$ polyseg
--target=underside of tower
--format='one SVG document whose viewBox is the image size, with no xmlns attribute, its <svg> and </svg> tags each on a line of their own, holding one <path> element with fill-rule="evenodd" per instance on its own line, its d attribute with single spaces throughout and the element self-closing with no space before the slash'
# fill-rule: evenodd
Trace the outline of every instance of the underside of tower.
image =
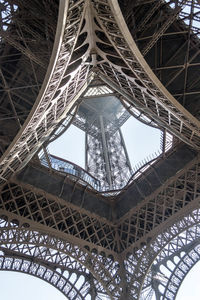
<svg viewBox="0 0 200 300">
<path fill-rule="evenodd" d="M 200 148 L 200 83 L 199 79 L 200 51 L 200 4 L 198 0 L 63 0 L 57 1 L 2 0 L 0 4 L 1 27 L 0 32 L 0 190 L 0 270 L 15 270 L 39 277 L 56 287 L 69 299 L 116 299 L 174 299 L 184 278 L 200 257 L 199 197 L 200 189 L 200 162 L 198 152 Z M 133 117 L 145 124 L 161 131 L 161 152 L 136 168 L 132 168 L 121 128 L 126 121 Z M 85 168 L 50 153 L 49 146 L 74 124 L 85 133 Z"/>
</svg>

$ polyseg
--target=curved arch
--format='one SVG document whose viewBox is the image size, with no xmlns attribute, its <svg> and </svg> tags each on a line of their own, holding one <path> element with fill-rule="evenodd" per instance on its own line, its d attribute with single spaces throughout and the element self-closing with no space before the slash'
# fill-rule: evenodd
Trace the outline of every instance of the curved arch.
<svg viewBox="0 0 200 300">
<path fill-rule="evenodd" d="M 4 215 L 4 220 L 1 216 L 0 231 L 0 246 L 3 251 L 13 251 L 19 256 L 28 255 L 28 257 L 40 260 L 46 264 L 55 266 L 64 270 L 66 269 L 71 272 L 84 276 L 90 287 L 94 284 L 94 288 L 97 295 L 103 293 L 105 295 L 109 295 L 110 299 L 114 299 L 113 295 L 119 292 L 119 286 L 115 282 L 116 278 L 116 268 L 109 270 L 112 263 L 113 263 L 111 259 L 94 252 L 92 253 L 85 248 L 75 245 L 70 242 L 63 240 L 54 236 L 31 229 L 24 225 L 24 227 L 18 227 L 17 220 L 9 221 Z"/>
<path fill-rule="evenodd" d="M 50 136 L 49 141 L 48 139 L 47 145 L 48 145 L 53 142 L 66 132 L 66 131 L 72 123 L 74 119 L 79 107 L 79 103 L 76 103 L 76 104 L 69 112 L 67 116 L 58 123 Z"/>
<path fill-rule="evenodd" d="M 76 288 L 78 280 L 74 285 L 70 280 L 70 276 L 67 277 L 57 271 L 50 268 L 50 267 L 43 264 L 32 261 L 31 262 L 31 258 L 24 258 L 15 256 L 2 255 L 3 251 L 1 251 L 0 258 L 0 270 L 7 271 L 13 271 L 31 275 L 44 281 L 50 284 L 61 292 L 69 299 L 75 298 L 76 299 L 83 300 L 89 295 L 89 291 L 88 286 L 82 285 L 81 289 L 77 287 Z"/>
<path fill-rule="evenodd" d="M 187 249 L 182 249 L 181 253 L 177 253 L 175 258 L 179 259 L 178 263 L 175 263 L 174 259 L 170 261 L 174 264 L 174 269 L 167 269 L 172 272 L 167 282 L 163 281 L 159 282 L 158 287 L 158 289 L 160 284 L 164 289 L 164 292 L 162 292 L 162 299 L 175 299 L 178 292 L 185 278 L 190 271 L 197 262 L 200 261 L 200 239 L 197 240 L 195 244 L 197 245 L 191 245 L 190 248 L 192 249 L 185 248 Z M 170 260 L 170 259 L 164 264 L 166 265 Z"/>
<path fill-rule="evenodd" d="M 127 280 L 129 288 L 130 297 L 134 299 L 149 299 L 147 298 L 142 298 L 144 293 L 148 287 L 152 287 L 153 277 L 155 273 L 152 267 L 153 265 L 166 259 L 172 255 L 176 252 L 181 250 L 183 246 L 186 246 L 191 243 L 200 238 L 200 209 L 195 209 L 195 207 L 198 203 L 187 209 L 187 215 L 183 217 L 184 212 L 178 221 L 171 226 L 164 230 L 153 238 L 151 237 L 146 237 L 146 242 L 141 242 L 140 247 L 135 247 L 131 252 L 127 253 L 126 258 L 124 261 L 125 267 L 127 274 Z"/>
<path fill-rule="evenodd" d="M 142 111 L 140 111 L 124 99 L 120 99 L 120 100 L 122 104 L 133 117 L 142 123 L 148 126 L 158 129 L 162 130 L 161 129 L 155 122 L 153 119 L 154 118 L 147 117 L 145 113 Z"/>
<path fill-rule="evenodd" d="M 0 163 L 1 168 L 0 177 L 1 182 L 6 181 L 12 173 L 14 173 L 25 165 L 37 151 L 68 112 L 96 74 L 101 79 L 117 91 L 134 107 L 143 111 L 151 118 L 156 118 L 157 122 L 184 141 L 193 147 L 199 149 L 200 145 L 199 132 L 200 122 L 182 106 L 174 98 L 161 83 L 147 64 L 135 43 L 126 25 L 118 4 L 115 0 L 102 2 L 98 0 L 90 1 L 77 0 L 75 4 L 74 0 L 60 0 L 59 19 L 53 52 L 46 76 L 36 102 L 25 123 L 2 157 Z M 109 39 L 107 51 L 101 47 Z M 90 25 L 92 21 L 94 25 L 92 29 Z M 102 31 L 104 38 L 101 40 Z M 96 35 L 95 39 L 91 38 Z"/>
<path fill-rule="evenodd" d="M 184 249 L 190 249 L 192 254 L 194 244 L 198 246 L 200 238 L 200 209 L 196 209 L 191 212 L 186 216 L 170 227 L 165 231 L 158 235 L 158 236 L 155 240 L 151 242 L 149 246 L 144 246 L 141 252 L 140 262 L 138 267 L 138 271 L 142 269 L 145 275 L 143 276 L 142 285 L 140 284 L 138 285 L 137 290 L 138 295 L 141 297 L 147 287 L 156 286 L 155 290 L 157 290 L 158 283 L 159 284 L 163 285 L 162 291 L 162 295 L 169 292 L 168 286 L 172 287 L 173 283 L 172 282 L 175 277 L 172 275 L 176 276 L 176 269 L 178 273 L 181 262 L 184 262 L 184 259 L 187 260 L 188 256 Z M 167 276 L 171 278 L 166 279 L 166 275 L 157 267 L 162 265 L 166 267 L 166 264 L 170 261 L 170 257 L 174 257 L 181 253 L 185 256 L 181 256 L 178 264 L 174 264 L 174 268 L 172 273 L 168 270 Z M 173 286 L 174 292 L 170 299 L 174 299 L 178 289 Z M 187 273 L 182 274 L 180 282 L 183 280 Z M 157 292 L 157 296 L 159 297 L 159 292 Z"/>
<path fill-rule="evenodd" d="M 121 95 L 133 106 L 143 111 L 148 115 L 158 120 L 156 121 L 167 129 L 174 135 L 191 145 L 191 141 L 188 140 L 188 134 L 194 133 L 197 138 L 199 134 L 199 121 L 192 115 L 188 116 L 188 111 L 181 105 L 175 99 L 162 84 L 150 68 L 136 45 L 128 29 L 119 7 L 118 1 L 113 0 L 104 2 L 104 10 L 98 0 L 95 0 L 96 4 L 95 9 L 97 13 L 97 20 L 110 40 L 116 51 L 111 60 L 105 52 L 99 50 L 100 54 L 106 63 L 103 62 L 99 67 L 101 74 L 98 76 L 105 82 L 120 93 L 121 88 Z M 183 121 L 186 128 L 187 134 L 183 134 L 182 130 L 179 126 Z M 176 121 L 176 126 L 173 126 L 169 120 L 169 116 Z M 118 61 L 113 59 L 117 52 L 118 54 Z M 199 148 L 199 145 L 196 145 L 192 147 Z M 117 82 L 120 81 L 120 88 Z M 106 17 L 109 13 L 109 19 Z M 126 50 L 124 47 L 126 44 Z M 191 126 L 193 124 L 193 129 Z"/>
<path fill-rule="evenodd" d="M 14 139 L 0 160 L 0 182 L 4 182 L 14 173 L 25 165 L 32 157 L 46 140 L 55 127 L 63 118 L 73 105 L 79 96 L 80 90 L 84 90 L 87 84 L 89 65 L 83 65 L 83 57 L 87 56 L 86 50 L 83 54 L 82 52 L 79 61 L 72 55 L 79 43 L 79 35 L 83 21 L 83 13 L 85 9 L 85 3 L 81 0 L 75 4 L 73 0 L 64 1 L 60 0 L 58 22 L 54 45 L 50 61 L 44 81 L 38 96 L 30 113 L 23 126 Z M 72 70 L 76 63 L 76 68 Z"/>
</svg>

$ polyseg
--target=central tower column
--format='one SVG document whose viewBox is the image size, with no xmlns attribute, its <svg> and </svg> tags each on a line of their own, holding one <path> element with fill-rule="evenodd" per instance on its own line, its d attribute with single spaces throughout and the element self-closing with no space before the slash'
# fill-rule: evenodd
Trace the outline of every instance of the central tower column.
<svg viewBox="0 0 200 300">
<path fill-rule="evenodd" d="M 114 190 L 123 188 L 130 178 L 132 173 L 131 166 L 125 144 L 122 133 L 120 128 L 129 117 L 129 113 L 124 108 L 115 96 L 108 96 L 104 95 L 99 97 L 95 96 L 85 98 L 82 102 L 73 124 L 85 131 L 86 136 L 85 141 L 85 167 L 87 171 L 101 182 L 101 190 Z"/>
<path fill-rule="evenodd" d="M 111 168 L 109 156 L 109 152 L 107 143 L 106 138 L 104 123 L 103 116 L 101 115 L 99 116 L 100 128 L 102 144 L 103 155 L 105 163 L 106 177 L 108 184 L 110 189 L 114 189 L 113 188 L 112 172 Z"/>
</svg>

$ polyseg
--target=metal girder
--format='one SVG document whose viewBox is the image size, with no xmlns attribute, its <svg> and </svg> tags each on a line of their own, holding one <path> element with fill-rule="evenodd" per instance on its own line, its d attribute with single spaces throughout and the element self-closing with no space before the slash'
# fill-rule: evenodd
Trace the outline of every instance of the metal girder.
<svg viewBox="0 0 200 300">
<path fill-rule="evenodd" d="M 114 295 L 119 293 L 120 287 L 113 283 L 117 280 L 118 265 L 113 260 L 112 256 L 106 257 L 101 252 L 101 260 L 97 253 L 93 253 L 88 249 L 76 245 L 63 239 L 56 237 L 56 235 L 51 236 L 49 232 L 43 233 L 38 230 L 37 225 L 35 229 L 33 224 L 25 223 L 21 223 L 22 220 L 13 219 L 14 215 L 10 214 L 6 215 L 1 211 L 0 225 L 0 265 L 1 269 L 14 270 L 19 271 L 34 275 L 45 280 L 50 283 L 68 297 L 72 296 L 78 299 L 86 299 L 88 294 L 94 293 L 94 283 L 95 285 L 95 291 L 99 297 L 108 295 L 109 299 L 118 299 Z M 9 257 L 10 253 L 15 254 Z M 26 227 L 30 225 L 32 229 Z"/>
<path fill-rule="evenodd" d="M 165 257 L 157 260 L 152 268 L 152 273 L 153 277 L 152 282 L 152 287 L 155 291 L 157 299 L 161 299 L 163 297 L 170 300 L 175 299 L 181 285 L 184 279 L 190 271 L 195 264 L 200 261 L 200 241 L 197 237 L 193 240 L 192 236 L 192 242 L 188 241 L 188 244 L 183 245 L 181 249 L 175 249 L 173 255 Z M 174 240 L 170 245 L 174 246 Z M 191 234 L 189 230 L 187 234 Z"/>
<path fill-rule="evenodd" d="M 120 128 L 114 134 L 112 131 L 112 124 L 107 124 L 103 117 L 104 116 L 100 116 L 99 121 L 97 125 L 97 134 L 96 138 L 88 134 L 87 133 L 86 140 L 86 167 L 87 171 L 95 177 L 99 179 L 101 183 L 101 191 L 112 190 L 119 190 L 123 188 L 126 184 L 130 178 L 132 173 L 131 167 L 123 137 Z M 90 126 L 90 124 L 87 125 Z"/>
<path fill-rule="evenodd" d="M 6 41 L 11 45 L 15 47 L 15 48 L 21 52 L 31 60 L 38 64 L 45 69 L 46 69 L 46 65 L 39 59 L 41 58 L 36 57 L 30 50 L 23 46 L 17 41 L 13 38 L 3 31 L 1 31 L 0 34 L 5 40 Z"/>
<path fill-rule="evenodd" d="M 49 283 L 59 290 L 69 299 L 74 297 L 77 299 L 82 300 L 86 299 L 90 291 L 90 286 L 87 277 L 89 277 L 89 271 L 84 270 L 84 268 L 80 266 L 80 270 L 70 269 L 67 265 L 63 265 L 61 272 L 58 268 L 62 265 L 54 263 L 50 266 L 49 262 L 44 260 L 39 257 L 39 253 L 42 249 L 32 246 L 28 248 L 25 253 L 14 252 L 19 249 L 15 245 L 15 250 L 9 249 L 9 245 L 3 245 L 0 248 L 0 270 L 7 271 L 11 271 L 20 272 L 34 276 L 39 278 Z M 74 277 L 76 278 L 74 284 L 73 281 Z M 28 250 L 30 251 L 29 255 L 27 255 Z M 32 252 L 35 255 L 30 255 Z M 71 264 L 74 264 L 72 259 Z M 69 264 L 70 266 L 70 257 L 69 259 Z M 79 283 L 81 286 L 79 287 Z"/>
<path fill-rule="evenodd" d="M 88 70 L 88 66 L 84 65 L 79 68 L 73 78 L 69 80 L 69 85 L 66 84 L 67 78 L 70 73 L 69 71 L 65 71 L 69 63 L 71 68 L 73 68 L 73 63 L 79 62 L 83 54 L 81 55 L 79 60 L 72 58 L 71 63 L 70 61 L 73 50 L 76 50 L 76 44 L 81 26 L 78 22 L 81 15 L 81 6 L 83 10 L 83 1 L 80 1 L 80 6 L 75 5 L 71 2 L 69 6 L 68 14 L 71 15 L 71 21 L 66 24 L 67 10 L 68 4 L 61 0 L 60 13 L 57 32 L 55 40 L 55 44 L 51 61 L 46 76 L 45 80 L 33 109 L 22 129 L 17 136 L 8 150 L 9 154 L 5 154 L 1 159 L 1 174 L 5 173 L 7 177 L 25 164 L 34 154 L 56 126 L 72 105 L 79 96 L 77 92 L 86 82 Z M 5 180 L 4 174 L 0 179 Z M 78 9 L 79 13 L 76 14 Z M 22 146 L 24 150 L 22 152 Z M 45 114 L 43 113 L 47 110 Z"/>
<path fill-rule="evenodd" d="M 0 70 L 0 75 L 2 78 L 4 85 L 5 90 L 7 90 L 8 95 L 8 99 L 9 99 L 12 109 L 18 124 L 19 128 L 21 128 L 21 124 L 18 116 L 16 112 L 16 110 L 13 102 L 12 97 L 9 90 L 7 83 L 7 82 L 1 69 Z"/>
<path fill-rule="evenodd" d="M 112 0 L 79 0 L 75 1 L 61 1 L 59 18 L 53 53 L 45 79 L 35 104 L 23 127 L 1 159 L 1 180 L 6 182 L 0 186 L 1 193 L 0 204 L 0 268 L 15 269 L 31 273 L 48 281 L 70 298 L 71 296 L 84 299 L 89 295 L 92 299 L 104 297 L 115 300 L 124 299 L 138 299 L 146 287 L 151 283 L 153 274 L 151 267 L 155 259 L 159 261 L 173 255 L 199 237 L 200 162 L 198 157 L 166 181 L 148 196 L 136 185 L 139 192 L 144 196 L 142 201 L 138 203 L 123 216 L 117 219 L 116 210 L 119 202 L 114 203 L 114 197 L 106 204 L 112 208 L 111 221 L 95 213 L 82 208 L 86 191 L 78 193 L 78 181 L 71 188 L 71 192 L 80 203 L 70 203 L 64 199 L 65 177 L 59 187 L 59 195 L 55 196 L 39 188 L 15 180 L 7 181 L 9 177 L 25 165 L 56 129 L 96 75 L 121 96 L 121 100 L 127 102 L 134 115 L 136 109 L 148 118 L 146 122 L 152 124 L 153 120 L 160 127 L 164 127 L 193 147 L 199 149 L 200 145 L 199 132 L 199 122 L 180 105 L 175 100 L 161 84 L 145 62 L 128 31 L 116 1 Z M 70 281 L 70 277 L 58 272 L 53 266 L 84 277 L 84 283 L 79 287 Z M 100 201 L 96 195 L 95 201 Z"/>
<path fill-rule="evenodd" d="M 180 12 L 177 17 L 165 33 L 162 34 L 157 42 L 151 49 L 150 53 L 145 56 L 148 63 L 155 72 L 163 84 L 174 97 L 195 116 L 199 118 L 198 96 L 194 94 L 187 94 L 194 91 L 191 88 L 191 84 L 198 76 L 198 67 L 192 66 L 189 61 L 193 56 L 194 62 L 198 64 L 200 57 L 198 52 L 199 48 L 199 29 L 200 24 L 199 20 L 200 13 L 198 1 L 194 0 L 195 1 L 188 1 L 183 5 L 183 1 L 163 1 L 163 6 L 154 13 L 147 25 L 141 32 L 137 32 L 137 39 L 136 41 L 141 51 L 147 46 L 150 40 L 152 40 L 154 34 L 157 34 L 163 24 L 168 21 L 169 16 L 173 14 L 178 6 L 181 8 Z M 132 13 L 134 15 L 136 27 L 137 28 L 141 20 L 146 17 L 154 5 L 144 4 L 141 1 L 141 4 L 137 10 L 133 8 Z M 177 69 L 170 69 L 170 66 L 174 66 L 177 65 Z M 183 64 L 183 68 L 179 69 L 179 64 Z M 198 83 L 196 80 L 196 89 L 199 89 Z M 131 31 L 131 24 L 128 23 L 130 31 Z M 182 89 L 182 95 L 175 96 L 176 94 L 180 94 Z M 169 69 L 165 69 L 165 67 L 169 67 Z M 160 68 L 160 70 L 155 69 Z"/>
<path fill-rule="evenodd" d="M 140 22 L 137 27 L 137 30 L 140 31 L 143 29 L 146 24 L 150 19 L 152 16 L 160 7 L 163 3 L 161 1 L 157 1 L 156 3 L 152 5 L 152 6 L 149 10 L 148 12 Z"/>
<path fill-rule="evenodd" d="M 145 296 L 146 290 L 153 290 L 158 299 L 162 299 L 164 294 L 165 299 L 175 299 L 177 293 L 183 280 L 194 264 L 198 261 L 199 255 L 199 207 L 189 213 L 185 212 L 185 216 L 179 221 L 165 231 L 160 232 L 157 239 L 152 242 L 148 250 L 150 250 L 148 257 L 144 255 L 143 260 L 150 260 L 153 258 L 154 262 L 154 266 L 150 267 L 147 272 L 143 283 L 142 292 Z"/>
<path fill-rule="evenodd" d="M 48 56 L 46 52 L 46 42 L 44 38 L 42 43 L 34 37 L 31 32 L 34 27 L 36 31 L 36 23 L 42 24 L 42 19 L 38 20 L 38 15 L 36 15 L 33 21 L 28 12 L 26 17 L 22 14 L 26 14 L 26 8 L 25 1 L 20 6 L 20 10 L 15 1 L 10 2 L 5 0 L 1 0 L 1 26 L 0 51 L 1 55 L 0 64 L 0 68 L 4 77 L 0 76 L 0 81 L 1 89 L 0 93 L 1 113 L 0 119 L 1 137 L 1 146 L 0 157 L 4 153 L 13 140 L 16 135 L 19 131 L 28 115 L 33 105 L 39 89 L 44 77 L 46 70 L 34 62 L 24 54 L 9 43 L 3 36 L 5 35 L 12 39 L 21 46 L 29 50 L 33 55 L 41 60 L 45 64 L 47 64 Z M 30 10 L 37 4 L 33 3 L 29 6 Z M 56 20 L 56 5 L 54 8 Z M 31 29 L 25 31 L 25 27 Z M 19 25 L 23 23 L 24 27 Z M 10 118 L 10 122 L 8 122 L 8 118 Z M 46 14 L 44 11 L 44 18 Z M 16 22 L 20 19 L 19 23 Z"/>
<path fill-rule="evenodd" d="M 182 8 L 182 7 L 186 2 L 186 0 L 185 1 L 183 0 L 180 7 L 179 6 L 177 7 L 176 8 L 168 18 L 159 29 L 160 30 L 156 31 L 149 43 L 148 43 L 142 51 L 142 54 L 145 56 L 151 48 L 155 45 L 158 40 L 169 27 L 175 20 L 180 12 Z M 155 9 L 156 11 L 159 7 L 160 6 L 156 5 Z M 160 3 L 159 1 L 158 3 Z M 154 11 L 153 12 L 154 14 Z"/>
<path fill-rule="evenodd" d="M 114 218 L 112 222 L 87 211 L 37 188 L 17 182 L 11 182 L 1 187 L 1 196 L 0 211 L 4 221 L 6 215 L 13 224 L 10 228 L 21 233 L 15 237 L 20 237 L 20 244 L 24 244 L 22 248 L 17 246 L 16 252 L 20 253 L 21 249 L 27 249 L 29 245 L 41 242 L 47 249 L 42 254 L 54 260 L 55 255 L 51 254 L 51 240 L 55 248 L 67 249 L 73 245 L 77 245 L 77 250 L 70 252 L 70 256 L 86 266 L 103 287 L 112 299 L 118 299 L 125 293 L 124 284 L 126 282 L 127 299 L 138 299 L 143 283 L 149 275 L 149 269 L 157 254 L 162 259 L 173 254 L 185 244 L 190 243 L 195 240 L 200 231 L 196 230 L 193 225 L 199 226 L 199 210 L 195 210 L 199 205 L 200 188 L 198 182 L 200 164 L 199 159 L 195 159 L 183 170 L 170 179 L 160 188 L 122 218 L 118 220 Z M 4 235 L 1 236 L 3 244 L 14 244 L 12 231 L 6 233 L 5 228 L 3 228 Z M 85 263 L 84 254 L 81 261 L 76 253 L 82 251 L 87 248 L 90 254 L 92 265 Z M 37 231 L 46 232 L 45 241 Z M 100 271 L 102 261 L 107 266 Z M 67 242 L 69 246 L 62 246 L 63 241 Z M 175 248 L 167 244 L 173 242 Z M 122 259 L 124 263 L 124 272 L 122 265 Z M 186 230 L 188 234 L 181 234 Z M 87 262 L 91 260 L 87 258 Z"/>
<path fill-rule="evenodd" d="M 141 55 L 128 31 L 116 1 L 103 2 L 97 0 L 93 2 L 80 0 L 75 5 L 73 1 L 66 4 L 61 1 L 59 23 L 50 65 L 45 80 L 33 109 L 19 133 L 1 160 L 1 179 L 5 180 L 18 169 L 27 163 L 40 146 L 49 136 L 59 122 L 67 113 L 87 86 L 89 77 L 96 72 L 100 78 L 120 92 L 132 106 L 142 111 L 148 116 L 155 119 L 157 123 L 194 147 L 199 148 L 200 143 L 199 134 L 199 122 L 178 103 L 161 84 L 152 72 Z M 93 73 L 88 74 L 91 67 Z M 87 20 L 83 27 L 83 20 Z M 94 16 L 97 21 L 95 25 Z M 91 56 L 91 62 L 88 61 Z"/>
<path fill-rule="evenodd" d="M 127 259 L 125 263 L 131 288 L 130 292 L 132 299 L 139 299 L 138 294 L 140 294 L 141 298 L 146 299 L 142 297 L 143 293 L 145 296 L 146 289 L 149 285 L 151 290 L 157 287 L 151 282 L 156 280 L 153 266 L 151 270 L 152 263 L 160 261 L 165 257 L 169 257 L 174 254 L 178 252 L 181 248 L 195 240 L 199 239 L 199 214 L 198 201 L 196 204 L 197 210 L 194 205 L 194 207 L 184 211 L 181 218 L 177 221 L 172 224 L 166 229 L 166 228 L 157 232 L 157 237 L 152 237 L 148 239 L 143 243 L 141 243 L 140 247 L 135 247 L 134 251 L 129 255 L 127 255 Z M 164 282 L 166 274 L 165 273 L 158 277 L 157 278 L 160 282 Z M 131 276 L 134 272 L 136 276 Z M 174 299 L 173 297 L 168 299 Z"/>
<path fill-rule="evenodd" d="M 117 250 L 117 244 L 115 235 L 115 225 L 110 221 L 105 218 L 93 215 L 83 208 L 77 208 L 75 204 L 70 204 L 70 199 L 67 201 L 60 196 L 52 197 L 49 193 L 49 197 L 44 195 L 44 192 L 30 186 L 13 183 L 9 183 L 4 186 L 1 193 L 1 209 L 10 212 L 26 219 L 33 222 L 37 228 L 40 228 L 48 231 L 55 235 L 62 237 L 70 237 L 79 244 L 83 246 L 85 245 L 89 246 L 93 244 L 94 247 L 98 246 L 102 251 L 106 251 L 110 254 Z M 77 187 L 73 186 L 77 196 L 76 200 L 79 201 L 78 198 L 82 196 L 82 192 L 78 194 Z M 68 197 L 70 194 L 70 188 L 68 188 Z M 73 192 L 73 188 L 71 185 L 71 193 Z M 16 204 L 13 206 L 14 201 Z"/>
</svg>

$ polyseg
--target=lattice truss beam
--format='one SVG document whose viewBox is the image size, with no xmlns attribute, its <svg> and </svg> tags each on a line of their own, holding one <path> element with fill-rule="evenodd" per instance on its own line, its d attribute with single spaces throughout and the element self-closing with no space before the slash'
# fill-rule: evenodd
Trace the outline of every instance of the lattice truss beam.
<svg viewBox="0 0 200 300">
<path fill-rule="evenodd" d="M 99 78 L 119 93 L 123 99 L 129 102 L 132 106 L 146 114 L 151 119 L 155 119 L 159 126 L 165 127 L 171 132 L 195 148 L 199 148 L 199 122 L 182 107 L 162 85 L 146 63 L 133 40 L 128 30 L 116 1 L 80 0 L 78 1 L 61 1 L 56 35 L 51 60 L 42 86 L 31 113 L 10 146 L 1 159 L 1 180 L 5 180 L 18 169 L 25 165 L 56 127 L 59 122 L 66 117 L 66 114 L 86 88 L 94 74 L 98 74 Z"/>
<path fill-rule="evenodd" d="M 149 254 L 146 253 L 147 260 L 154 256 L 154 261 L 145 276 L 141 294 L 141 299 L 152 299 L 152 295 L 156 295 L 157 299 L 175 299 L 178 291 L 185 277 L 191 269 L 199 260 L 199 236 L 200 232 L 199 219 L 199 209 L 193 211 L 184 217 L 180 222 L 176 222 L 173 226 L 163 233 L 159 234 L 155 242 L 151 244 L 151 249 Z M 158 244 L 160 248 L 158 251 Z"/>
<path fill-rule="evenodd" d="M 46 280 L 62 291 L 66 296 L 81 299 L 91 298 L 126 299 L 137 299 L 146 289 L 155 287 L 155 270 L 149 268 L 155 260 L 157 264 L 166 266 L 166 258 L 179 253 L 181 247 L 186 247 L 199 237 L 199 184 L 200 164 L 198 158 L 167 182 L 153 194 L 147 198 L 119 220 L 108 221 L 51 195 L 13 180 L 1 185 L 1 197 L 0 202 L 1 216 L 0 239 L 0 264 L 2 269 L 17 269 L 23 272 L 29 272 Z M 8 89 L 11 78 L 18 78 L 15 86 L 25 82 L 28 89 L 26 78 L 18 77 L 16 71 L 14 77 L 10 68 L 8 72 L 1 68 L 2 87 L 10 102 L 10 106 L 5 108 L 5 114 L 12 106 L 12 114 L 21 128 L 11 144 L 12 136 L 2 149 L 0 181 L 5 182 L 10 176 L 25 165 L 40 147 L 58 127 L 92 80 L 97 76 L 119 94 L 122 100 L 127 102 L 133 114 L 139 111 L 148 118 L 149 122 L 155 122 L 198 150 L 200 145 L 199 134 L 199 122 L 182 107 L 162 85 L 152 72 L 141 55 L 128 30 L 115 0 L 80 0 L 74 1 L 60 1 L 57 31 L 54 41 L 54 47 L 47 72 L 41 88 L 35 103 L 31 102 L 32 111 L 26 120 L 20 121 L 16 107 L 22 99 L 27 98 L 26 93 L 13 102 L 13 97 Z M 31 61 L 31 65 L 36 64 L 43 67 L 34 52 L 19 30 L 19 36 L 11 38 L 3 31 L 1 37 Z M 158 284 L 164 287 L 167 297 L 173 298 L 176 292 L 174 277 L 178 271 L 178 264 L 166 285 L 161 277 Z M 0 23 L 13 29 L 3 13 L 0 17 L 5 20 Z M 15 15 L 15 7 L 7 6 L 6 11 L 12 10 L 12 15 Z M 179 1 L 177 10 L 186 2 Z M 28 38 L 34 35 L 26 29 Z M 35 81 L 38 89 L 37 77 L 31 82 L 31 86 Z M 22 1 L 17 1 L 18 6 L 22 5 Z M 180 281 L 184 277 L 178 274 Z M 33 89 L 34 96 L 37 92 Z M 77 280 L 72 280 L 75 275 Z"/>
<path fill-rule="evenodd" d="M 154 265 L 152 266 L 151 275 L 150 275 L 152 279 L 151 284 L 151 292 L 153 289 L 158 299 L 175 299 L 178 291 L 184 279 L 195 264 L 200 261 L 200 242 L 198 236 L 199 234 L 196 237 L 194 233 L 196 229 L 199 232 L 199 226 L 190 229 L 190 231 L 182 233 L 182 238 L 179 239 L 179 243 L 182 244 L 182 248 L 177 249 L 173 246 L 177 244 L 177 241 L 173 240 L 170 244 L 177 251 L 174 251 L 173 255 L 167 257 L 167 253 L 164 253 L 165 249 L 162 254 L 158 256 L 160 257 L 154 261 Z M 186 233 L 188 241 L 186 244 L 184 240 L 186 237 Z M 148 289 L 147 285 L 144 290 Z M 166 256 L 164 259 L 164 254 Z"/>
<path fill-rule="evenodd" d="M 50 57 L 54 38 L 57 18 L 58 4 L 55 3 L 54 7 L 48 6 L 47 1 L 34 1 L 31 5 L 25 1 L 6 1 L 2 0 L 0 10 L 0 52 L 1 56 L 0 65 L 0 103 L 1 107 L 0 118 L 0 157 L 4 153 L 24 123 L 33 105 L 43 81 Z M 45 33 L 40 29 L 45 28 Z M 36 13 L 37 6 L 37 15 Z"/>
<path fill-rule="evenodd" d="M 199 210 L 195 210 L 199 205 L 199 198 L 200 188 L 199 183 L 200 165 L 199 160 L 195 159 L 187 167 L 172 178 L 162 187 L 118 221 L 113 218 L 112 222 L 77 207 L 61 199 L 47 194 L 33 187 L 17 182 L 8 183 L 2 186 L 0 208 L 3 221 L 9 219 L 15 228 L 16 232 L 6 235 L 6 239 L 10 235 L 10 244 L 16 238 L 27 236 L 20 243 L 28 243 L 24 249 L 33 243 L 28 232 L 38 231 L 36 235 L 40 236 L 39 232 L 43 232 L 47 241 L 54 239 L 54 247 L 60 247 L 60 241 L 64 241 L 71 247 L 77 247 L 75 252 L 85 251 L 91 257 L 90 264 L 86 266 L 96 279 L 102 286 L 101 292 L 106 294 L 112 299 L 119 299 L 125 297 L 129 299 L 138 299 L 141 292 L 155 288 L 154 274 L 150 267 L 154 261 L 166 265 L 164 259 L 177 254 L 183 245 L 193 243 L 199 233 Z M 72 251 L 67 253 L 85 265 L 85 261 L 71 255 Z M 16 247 L 16 256 L 21 252 Z M 52 256 L 45 253 L 49 260 Z M 182 217 L 190 212 L 189 216 Z M 22 230 L 23 234 L 16 233 Z M 158 284 L 163 285 L 163 280 Z M 169 282 L 169 287 L 174 284 Z"/>
<path fill-rule="evenodd" d="M 197 78 L 199 71 L 200 56 L 199 49 L 200 21 L 199 4 L 199 0 L 187 1 L 174 1 L 168 0 L 166 1 L 134 1 L 134 5 L 131 1 L 123 1 L 121 6 L 124 12 L 124 16 L 128 25 L 129 29 L 134 36 L 134 38 L 140 50 L 156 75 L 175 98 L 193 114 L 199 119 L 199 107 L 198 100 L 200 89 Z"/>
<path fill-rule="evenodd" d="M 86 154 L 87 155 L 86 160 L 87 171 L 95 177 L 99 179 L 101 183 L 101 190 L 108 190 L 106 189 L 114 190 L 121 189 L 127 183 L 131 176 L 131 167 L 126 150 L 122 134 L 119 128 L 115 133 L 111 135 L 109 125 L 106 129 L 102 123 L 99 127 L 101 130 L 96 137 L 90 136 L 92 135 L 87 135 Z"/>
<path fill-rule="evenodd" d="M 113 276 L 118 282 L 116 271 L 118 268 L 117 264 L 113 262 L 113 256 L 105 257 L 105 255 L 100 257 L 95 253 L 91 254 L 91 252 L 84 248 L 81 248 L 63 240 L 37 231 L 29 228 L 30 224 L 26 223 L 18 223 L 18 219 L 13 219 L 11 214 L 9 219 L 4 215 L 1 216 L 0 236 L 0 265 L 2 270 L 12 270 L 27 273 L 43 279 L 51 284 L 61 291 L 64 295 L 70 299 L 103 299 L 117 299 L 114 295 L 119 294 L 120 288 L 112 285 Z M 110 272 L 112 268 L 114 272 Z M 107 264 L 106 269 L 104 264 Z"/>
<path fill-rule="evenodd" d="M 82 252 L 78 248 L 63 242 L 40 234 L 35 231 L 29 231 L 26 227 L 30 225 L 25 223 L 20 226 L 16 218 L 9 221 L 5 215 L 1 215 L 0 238 L 0 270 L 17 271 L 32 275 L 42 279 L 51 284 L 59 290 L 70 299 L 103 299 L 107 299 L 105 291 L 96 277 L 98 275 L 93 276 L 91 272 L 94 272 L 94 258 L 84 250 Z M 157 299 L 174 299 L 183 280 L 192 267 L 200 260 L 200 247 L 199 243 L 200 239 L 199 215 L 199 211 L 193 211 L 188 217 L 181 221 L 178 225 L 184 225 L 182 229 L 179 227 L 178 232 L 175 224 L 168 232 L 164 234 L 164 237 L 169 243 L 160 249 L 154 249 L 154 254 L 159 253 L 145 279 L 141 297 L 141 299 L 151 299 L 155 292 Z M 113 264 L 113 257 L 107 258 L 103 255 L 102 264 L 110 262 L 109 267 Z M 178 235 L 169 242 L 168 240 L 172 237 L 172 233 Z M 114 274 L 118 268 L 116 264 L 112 274 Z M 130 279 L 131 270 L 128 266 L 129 278 Z M 96 264 L 95 271 L 99 272 Z M 117 297 L 111 297 L 111 299 L 117 299 Z M 139 298 L 129 298 L 133 300 Z"/>
</svg>

